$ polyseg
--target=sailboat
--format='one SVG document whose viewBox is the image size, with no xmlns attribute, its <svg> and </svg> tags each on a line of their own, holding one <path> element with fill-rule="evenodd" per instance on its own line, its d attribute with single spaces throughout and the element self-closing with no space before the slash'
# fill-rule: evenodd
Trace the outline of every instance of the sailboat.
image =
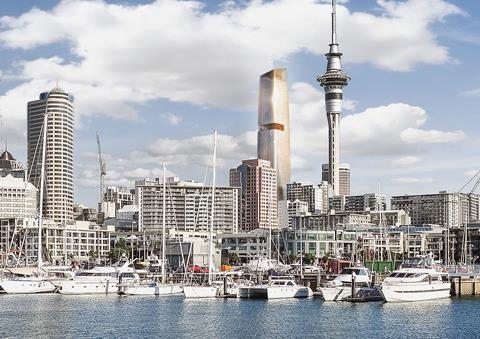
<svg viewBox="0 0 480 339">
<path fill-rule="evenodd" d="M 41 174 L 40 187 L 40 195 L 38 231 L 37 265 L 37 269 L 31 276 L 19 277 L 14 275 L 8 279 L 4 279 L 0 281 L 0 287 L 8 294 L 26 294 L 49 293 L 53 293 L 56 289 L 56 287 L 42 276 L 46 273 L 42 269 L 43 264 L 42 257 L 42 234 L 43 212 L 43 202 L 46 153 L 47 123 L 48 121 L 48 95 L 47 95 L 45 112 L 44 114 L 43 129 L 42 152 Z"/>
<path fill-rule="evenodd" d="M 170 284 L 166 283 L 166 264 L 166 223 L 166 166 L 164 161 L 163 164 L 163 202 L 162 225 L 162 261 L 161 265 L 162 271 L 162 280 L 160 284 L 154 281 L 131 281 L 133 282 L 118 285 L 118 294 L 123 295 L 158 295 L 162 296 L 175 295 L 180 295 L 183 291 L 182 285 L 176 284 Z"/>
<path fill-rule="evenodd" d="M 212 188 L 211 211 L 210 223 L 209 236 L 209 250 L 208 263 L 209 267 L 208 272 L 208 284 L 201 286 L 184 286 L 183 291 L 186 298 L 215 298 L 220 292 L 219 288 L 213 285 L 212 272 L 214 267 L 213 260 L 213 249 L 214 245 L 213 240 L 214 215 L 215 203 L 215 191 L 216 169 L 216 161 L 217 139 L 217 130 L 214 130 L 214 144 L 213 151 L 212 174 Z"/>
</svg>

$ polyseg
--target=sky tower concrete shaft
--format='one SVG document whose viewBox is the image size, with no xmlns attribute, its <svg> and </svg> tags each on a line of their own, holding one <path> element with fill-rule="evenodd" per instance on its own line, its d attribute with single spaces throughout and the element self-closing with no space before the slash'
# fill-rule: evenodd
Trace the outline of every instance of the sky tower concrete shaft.
<svg viewBox="0 0 480 339">
<path fill-rule="evenodd" d="M 327 65 L 326 72 L 322 75 L 317 77 L 317 80 L 324 89 L 325 93 L 326 112 L 327 116 L 329 131 L 329 182 L 332 186 L 333 195 L 339 195 L 340 191 L 339 182 L 340 152 L 340 118 L 342 110 L 343 94 L 343 87 L 345 87 L 350 79 L 341 69 L 341 58 L 342 54 L 339 51 L 336 34 L 336 1 L 332 0 L 332 4 L 331 23 L 332 23 L 331 38 L 329 53 L 326 54 L 327 60 Z"/>
</svg>

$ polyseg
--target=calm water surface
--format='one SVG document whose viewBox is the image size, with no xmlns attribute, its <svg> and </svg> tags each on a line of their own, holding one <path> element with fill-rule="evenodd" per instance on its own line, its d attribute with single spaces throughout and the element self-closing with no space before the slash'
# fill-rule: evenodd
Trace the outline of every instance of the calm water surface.
<svg viewBox="0 0 480 339">
<path fill-rule="evenodd" d="M 259 300 L 188 300 L 178 297 L 93 296 L 34 295 L 27 296 L 0 295 L 0 336 L 29 338 L 44 337 L 137 337 L 176 337 L 203 338 L 224 337 L 297 338 L 314 337 L 347 338 L 357 337 L 368 338 L 471 338 L 480 337 L 480 299 L 454 299 L 431 302 L 398 304 L 380 303 L 351 304 L 347 303 L 327 303 L 318 299 L 269 301 Z"/>
</svg>

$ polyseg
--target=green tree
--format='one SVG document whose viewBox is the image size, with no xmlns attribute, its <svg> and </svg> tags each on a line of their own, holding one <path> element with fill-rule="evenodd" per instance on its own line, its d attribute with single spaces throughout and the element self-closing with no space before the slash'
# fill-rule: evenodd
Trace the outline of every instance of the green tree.
<svg viewBox="0 0 480 339">
<path fill-rule="evenodd" d="M 289 256 L 288 254 L 287 260 L 288 258 L 288 263 L 292 264 L 297 262 L 298 260 L 298 256 L 294 254 L 290 254 Z"/>
<path fill-rule="evenodd" d="M 303 257 L 303 263 L 307 265 L 310 265 L 314 263 L 315 259 L 315 255 L 314 255 L 310 253 L 305 253 Z"/>
<path fill-rule="evenodd" d="M 126 244 L 126 243 L 125 239 L 121 238 L 120 238 L 111 250 L 109 254 L 109 258 L 113 261 L 119 261 L 122 257 L 127 255 L 129 252 L 129 248 Z"/>
</svg>

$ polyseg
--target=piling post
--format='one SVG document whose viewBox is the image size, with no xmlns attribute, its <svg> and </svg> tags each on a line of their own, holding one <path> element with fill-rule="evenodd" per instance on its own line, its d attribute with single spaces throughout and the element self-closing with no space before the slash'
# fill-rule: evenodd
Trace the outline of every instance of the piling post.
<svg viewBox="0 0 480 339">
<path fill-rule="evenodd" d="M 458 296 L 461 297 L 462 295 L 462 280 L 460 275 L 458 278 Z"/>
<path fill-rule="evenodd" d="M 352 273 L 351 284 L 351 295 L 352 301 L 354 300 L 355 290 L 356 275 L 353 271 Z"/>
</svg>

